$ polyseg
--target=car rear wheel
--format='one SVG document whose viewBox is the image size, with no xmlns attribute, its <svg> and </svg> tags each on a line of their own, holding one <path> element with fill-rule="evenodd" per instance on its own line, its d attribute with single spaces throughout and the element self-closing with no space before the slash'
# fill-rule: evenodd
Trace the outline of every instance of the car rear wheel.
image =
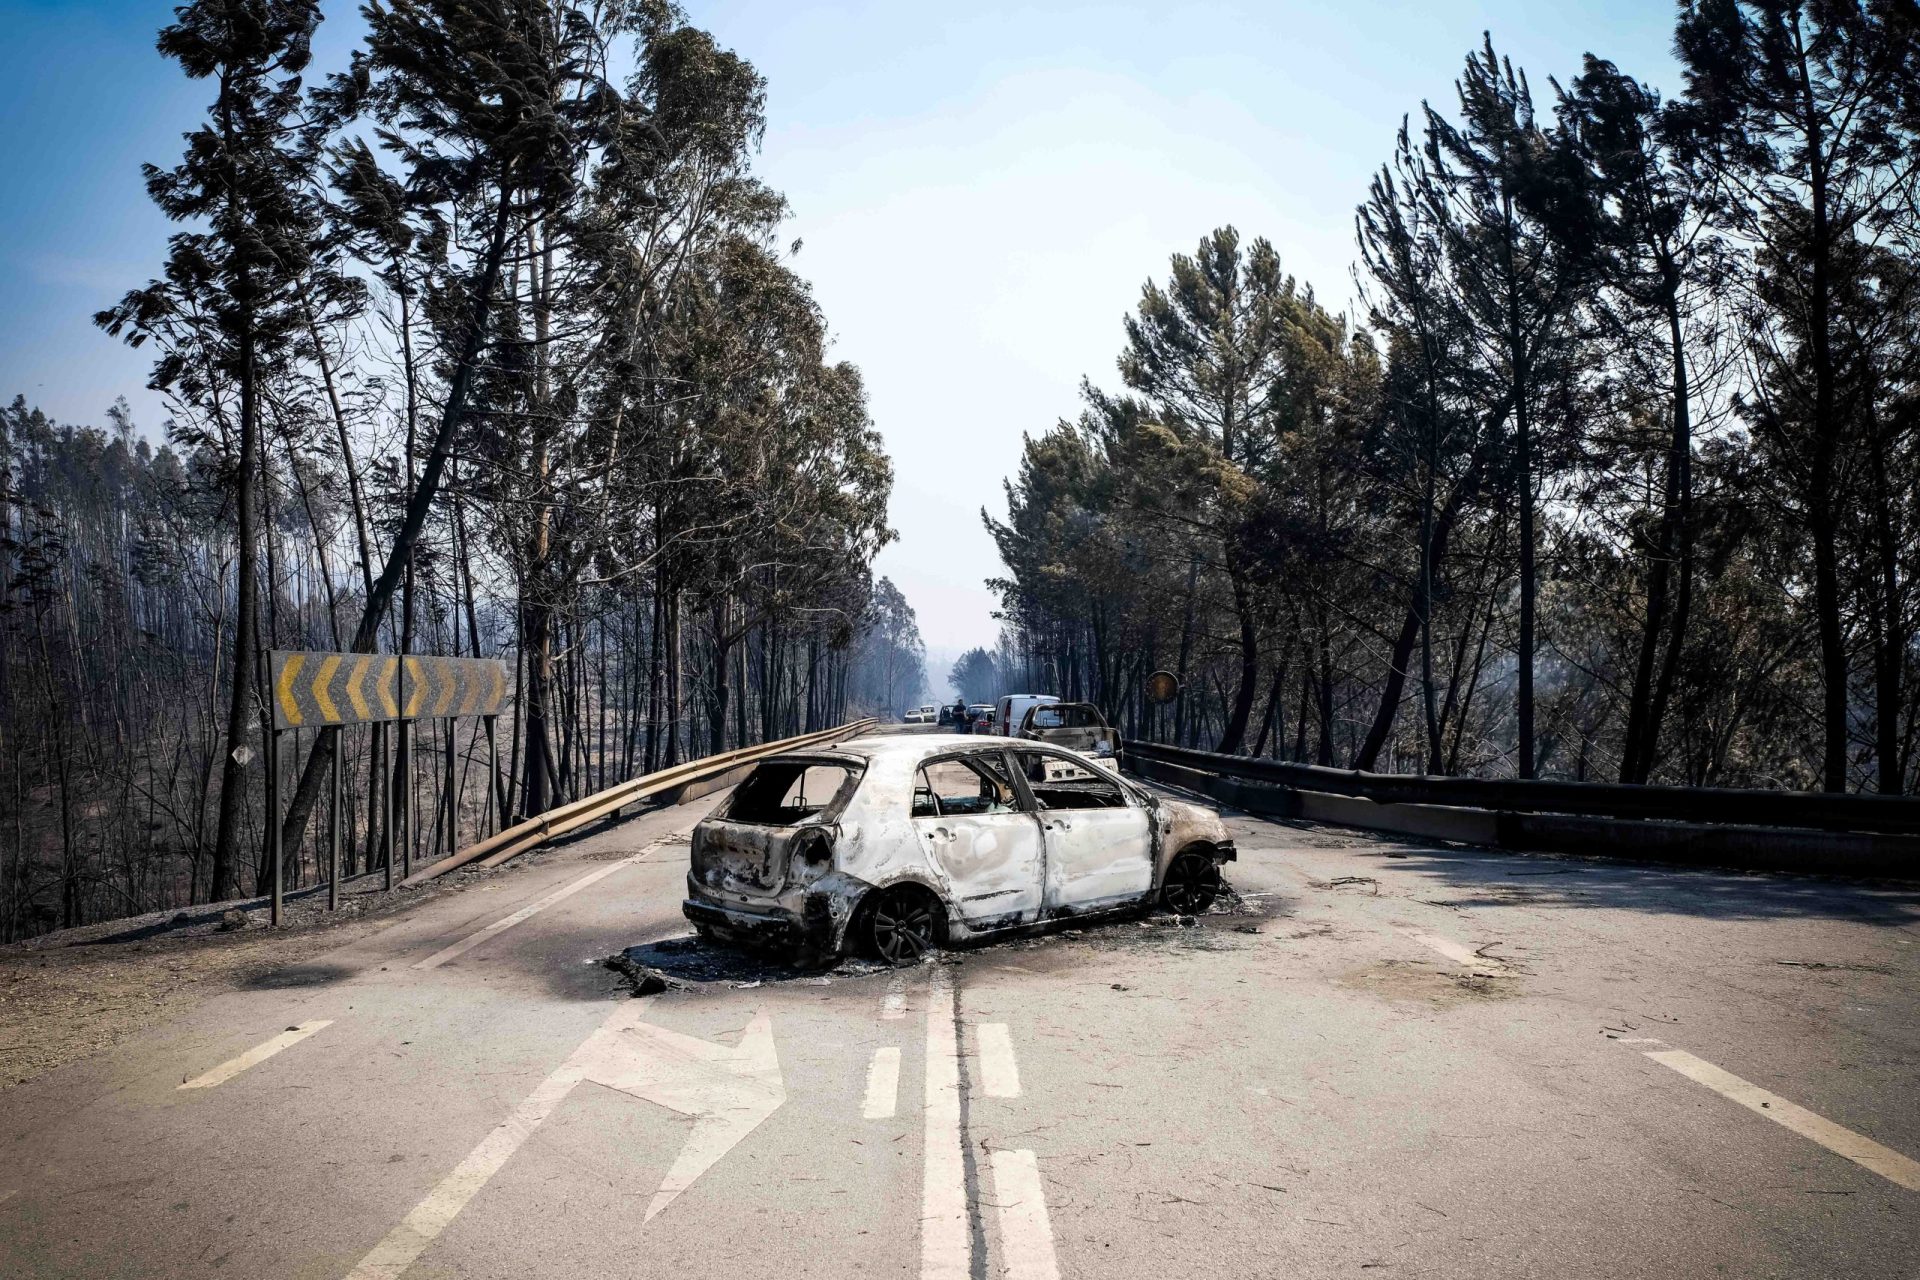
<svg viewBox="0 0 1920 1280">
<path fill-rule="evenodd" d="M 1184 915 L 1195 915 L 1205 912 L 1221 893 L 1222 880 L 1218 866 L 1209 854 L 1196 851 L 1186 851 L 1177 855 L 1169 866 L 1163 884 L 1161 897 L 1162 903 L 1169 911 Z"/>
<path fill-rule="evenodd" d="M 898 966 L 916 963 L 937 946 L 940 933 L 940 909 L 934 897 L 924 890 L 907 886 L 899 886 L 879 893 L 864 915 L 863 941 L 871 954 L 885 963 Z"/>
</svg>

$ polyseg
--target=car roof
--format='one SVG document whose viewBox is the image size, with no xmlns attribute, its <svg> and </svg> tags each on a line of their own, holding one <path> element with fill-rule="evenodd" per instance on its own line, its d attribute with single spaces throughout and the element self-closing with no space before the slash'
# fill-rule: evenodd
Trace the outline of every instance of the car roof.
<svg viewBox="0 0 1920 1280">
<path fill-rule="evenodd" d="M 961 749 L 983 750 L 1014 745 L 1014 739 L 997 736 L 987 737 L 970 734 L 874 734 L 855 738 L 827 747 L 791 753 L 796 757 L 844 756 L 867 762 L 890 760 L 916 760 Z M 1029 747 L 1037 744 L 1020 741 L 1019 746 Z"/>
</svg>

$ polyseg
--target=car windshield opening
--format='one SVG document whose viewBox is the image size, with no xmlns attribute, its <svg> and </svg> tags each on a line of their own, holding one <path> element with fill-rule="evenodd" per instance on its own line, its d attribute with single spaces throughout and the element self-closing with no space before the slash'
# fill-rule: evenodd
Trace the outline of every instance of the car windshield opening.
<svg viewBox="0 0 1920 1280">
<path fill-rule="evenodd" d="M 728 821 L 774 825 L 795 825 L 813 818 L 832 805 L 857 774 L 853 767 L 845 764 L 801 761 L 770 761 L 761 763 L 737 789 L 726 814 Z"/>
</svg>

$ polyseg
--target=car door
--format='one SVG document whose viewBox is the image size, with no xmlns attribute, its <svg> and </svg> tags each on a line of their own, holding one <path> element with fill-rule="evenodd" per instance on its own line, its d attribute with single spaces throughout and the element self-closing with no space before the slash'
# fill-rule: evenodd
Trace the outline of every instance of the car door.
<svg viewBox="0 0 1920 1280">
<path fill-rule="evenodd" d="M 973 924 L 1011 925 L 1036 920 L 1042 907 L 1045 847 L 1038 822 L 1009 774 L 1002 751 L 946 756 L 925 762 L 915 773 L 911 821 L 926 857 L 948 883 L 950 895 L 963 920 Z"/>
<path fill-rule="evenodd" d="M 1146 895 L 1152 887 L 1152 845 L 1149 815 L 1125 787 L 1108 775 L 1065 753 L 1027 747 L 1015 749 L 1014 759 L 1035 802 L 1046 844 L 1046 879 L 1043 909 L 1085 911 L 1121 905 Z"/>
</svg>

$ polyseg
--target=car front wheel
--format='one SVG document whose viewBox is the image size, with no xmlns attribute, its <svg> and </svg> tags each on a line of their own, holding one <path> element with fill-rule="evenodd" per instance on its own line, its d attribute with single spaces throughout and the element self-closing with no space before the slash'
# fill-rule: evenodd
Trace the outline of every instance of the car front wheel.
<svg viewBox="0 0 1920 1280">
<path fill-rule="evenodd" d="M 1169 866 L 1163 883 L 1161 899 L 1167 910 L 1183 915 L 1195 915 L 1205 912 L 1220 894 L 1222 881 L 1218 865 L 1209 854 L 1193 851 L 1178 854 Z"/>
</svg>

